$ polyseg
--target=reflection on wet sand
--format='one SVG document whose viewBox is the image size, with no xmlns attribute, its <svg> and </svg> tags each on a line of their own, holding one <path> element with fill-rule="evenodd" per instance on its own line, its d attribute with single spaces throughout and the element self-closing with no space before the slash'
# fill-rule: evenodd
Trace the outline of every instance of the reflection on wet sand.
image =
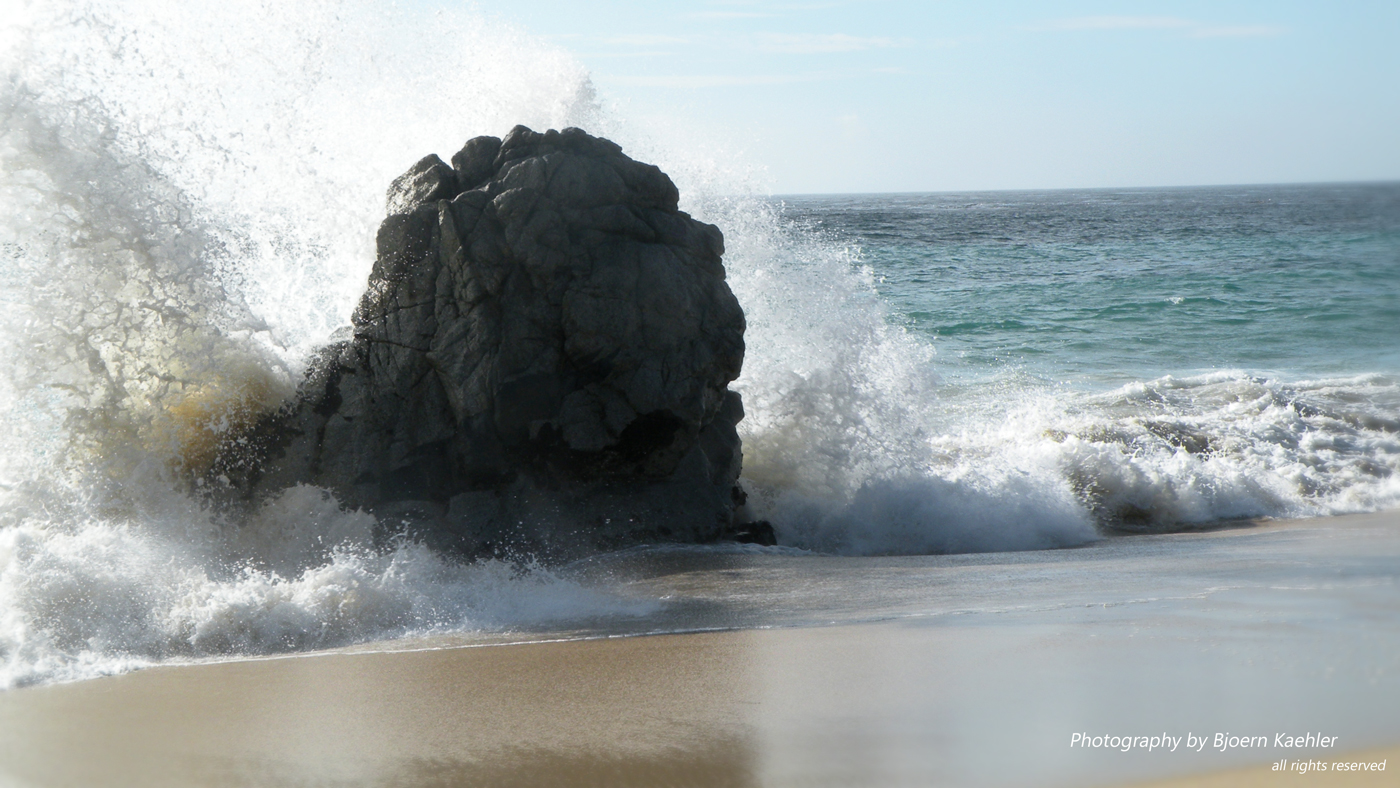
<svg viewBox="0 0 1400 788">
<path fill-rule="evenodd" d="M 463 786 L 481 786 L 485 788 L 539 788 L 543 786 L 577 786 L 581 788 L 610 788 L 617 786 L 740 788 L 760 785 L 755 770 L 754 754 L 740 738 L 726 741 L 698 742 L 689 747 L 675 746 L 652 753 L 629 756 L 586 751 L 566 752 L 508 748 L 489 760 L 481 762 L 419 761 L 407 763 L 395 774 L 384 779 L 382 785 L 394 788 L 459 788 Z"/>
<path fill-rule="evenodd" d="M 677 649 L 669 638 L 639 638 L 382 654 L 341 654 L 150 670 L 109 679 L 17 691 L 0 697 L 0 773 L 34 785 L 231 786 L 332 785 L 414 786 L 663 785 L 745 786 L 757 784 L 745 713 L 752 690 L 745 671 L 743 632 L 720 639 L 699 637 Z"/>
</svg>

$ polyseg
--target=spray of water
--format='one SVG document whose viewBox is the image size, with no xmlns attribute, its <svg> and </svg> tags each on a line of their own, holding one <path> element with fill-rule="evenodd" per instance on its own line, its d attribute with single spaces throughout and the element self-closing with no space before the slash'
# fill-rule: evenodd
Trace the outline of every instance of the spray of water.
<svg viewBox="0 0 1400 788">
<path fill-rule="evenodd" d="M 523 626 L 570 617 L 635 613 L 637 603 L 577 586 L 544 569 L 493 563 L 458 566 L 411 544 L 371 550 L 372 517 L 343 510 L 320 489 L 295 488 L 270 501 L 244 528 L 225 528 L 176 483 L 182 465 L 203 463 L 221 434 L 287 397 L 309 352 L 345 322 L 368 273 L 385 184 L 427 150 L 454 151 L 464 139 L 525 123 L 539 127 L 590 126 L 598 110 L 587 76 L 568 55 L 473 14 L 421 18 L 353 3 L 71 3 L 21 3 L 5 16 L 0 74 L 0 296 L 3 300 L 0 467 L 0 685 L 83 676 L 161 660 L 324 647 L 418 632 Z"/>
<path fill-rule="evenodd" d="M 1293 514 L 1395 505 L 1400 489 L 1351 484 L 1371 471 L 1296 439 L 1330 417 L 1289 409 L 1289 393 L 1236 372 L 1204 380 L 1165 380 L 1094 397 L 1010 384 L 973 391 L 939 384 L 934 348 L 888 321 L 857 248 L 790 224 L 753 189 L 755 170 L 716 145 L 626 123 L 597 98 L 585 70 L 565 52 L 473 12 L 424 14 L 339 2 L 189 4 L 160 0 L 129 6 L 104 0 L 72 0 L 7 6 L 0 45 L 0 480 L 0 685 L 95 675 L 158 661 L 326 647 L 416 633 L 516 627 L 651 608 L 543 570 L 489 562 L 461 567 L 412 544 L 371 549 L 372 517 L 343 509 L 322 490 L 298 486 L 271 500 L 243 528 L 227 529 L 176 483 L 181 466 L 202 464 L 221 434 L 289 395 L 310 352 L 346 323 L 368 273 L 386 183 L 427 152 L 449 155 L 471 136 L 502 133 L 519 122 L 537 128 L 581 127 L 617 140 L 633 157 L 657 163 L 677 180 L 685 209 L 725 230 L 730 283 L 746 311 L 748 349 L 743 376 L 745 476 L 755 514 L 772 520 L 783 543 L 844 554 L 1053 548 L 1095 539 L 1095 516 L 1127 521 L 1140 511 L 1175 522 L 1254 514 Z M 1204 431 L 1221 436 L 1206 453 L 1183 437 Z M 1368 382 L 1323 382 L 1316 389 L 1350 392 Z M 1361 429 L 1359 441 L 1395 433 Z"/>
</svg>

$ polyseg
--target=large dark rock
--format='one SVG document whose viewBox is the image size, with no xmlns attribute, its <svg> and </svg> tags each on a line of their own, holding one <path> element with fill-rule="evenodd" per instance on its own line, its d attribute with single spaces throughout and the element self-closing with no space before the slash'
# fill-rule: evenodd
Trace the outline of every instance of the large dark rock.
<svg viewBox="0 0 1400 788">
<path fill-rule="evenodd" d="M 370 283 L 353 317 L 353 337 L 325 348 L 301 386 L 297 401 L 228 448 L 209 475 L 222 476 L 249 502 L 296 483 L 311 483 L 331 489 L 346 504 L 373 510 L 390 527 L 401 525 L 436 544 L 472 554 L 516 547 L 565 554 L 652 540 L 702 542 L 748 532 L 735 526 L 741 453 L 735 426 L 743 414 L 739 395 L 726 387 L 741 372 L 744 315 L 724 279 L 722 233 L 678 210 L 678 189 L 657 167 L 631 160 L 613 143 L 576 129 L 538 133 L 518 125 L 504 139 L 474 138 L 447 164 L 430 155 L 392 183 Z"/>
</svg>

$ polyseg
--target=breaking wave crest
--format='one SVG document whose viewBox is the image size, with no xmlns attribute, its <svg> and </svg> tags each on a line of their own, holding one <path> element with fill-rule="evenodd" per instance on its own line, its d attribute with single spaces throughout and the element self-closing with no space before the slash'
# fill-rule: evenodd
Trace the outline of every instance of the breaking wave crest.
<svg viewBox="0 0 1400 788">
<path fill-rule="evenodd" d="M 376 549 L 372 541 L 373 517 L 343 510 L 322 490 L 297 486 L 268 502 L 249 525 L 228 530 L 177 504 L 165 512 L 144 512 L 141 520 L 29 518 L 0 530 L 0 656 L 0 687 L 85 677 L 168 661 L 321 649 L 374 640 L 449 632 L 504 630 L 603 616 L 650 613 L 655 603 L 628 600 L 563 579 L 546 568 L 490 560 L 466 566 L 448 561 L 420 545 L 404 543 Z"/>
</svg>

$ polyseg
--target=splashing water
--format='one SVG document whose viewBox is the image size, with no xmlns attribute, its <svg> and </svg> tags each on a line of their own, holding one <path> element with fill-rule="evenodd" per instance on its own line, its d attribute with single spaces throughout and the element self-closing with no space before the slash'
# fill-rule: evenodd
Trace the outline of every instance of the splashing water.
<svg viewBox="0 0 1400 788">
<path fill-rule="evenodd" d="M 124 4 L 96 1 L 18 5 L 0 30 L 0 369 L 0 686 L 90 676 L 157 662 L 321 648 L 430 632 L 492 630 L 646 612 L 656 607 L 542 569 L 487 562 L 462 567 L 411 543 L 374 548 L 370 515 L 342 510 L 323 490 L 298 486 L 269 501 L 244 528 L 225 528 L 175 483 L 180 465 L 204 463 L 218 435 L 288 396 L 311 352 L 345 324 L 368 274 L 385 185 L 427 151 L 449 155 L 471 136 L 503 133 L 519 122 L 538 129 L 578 126 L 615 139 L 632 157 L 656 163 L 677 181 L 685 209 L 725 231 L 730 282 L 749 319 L 743 377 L 745 478 L 755 513 L 772 520 L 784 544 L 848 554 L 1046 548 L 1092 541 L 1098 514 L 1152 524 L 1394 506 L 1396 487 L 1350 484 L 1368 473 L 1359 455 L 1295 450 L 1299 437 L 1335 414 L 1298 411 L 1280 385 L 1239 373 L 1138 383 L 1107 393 L 1069 395 L 1039 386 L 954 386 L 942 381 L 932 343 L 892 321 L 858 246 L 790 223 L 772 202 L 753 193 L 743 160 L 626 124 L 600 102 L 584 69 L 568 54 L 474 12 L 415 14 L 352 3 Z M 1219 450 L 1206 454 L 1182 448 L 1207 420 Z M 1128 404 L 1144 397 L 1156 402 L 1153 420 Z M 1318 381 L 1312 390 L 1376 384 Z M 1400 457 L 1382 446 L 1367 456 Z"/>
<path fill-rule="evenodd" d="M 226 529 L 173 484 L 180 463 L 201 463 L 220 433 L 279 401 L 292 389 L 308 354 L 346 321 L 369 269 L 385 185 L 426 150 L 454 151 L 466 138 L 526 123 L 540 128 L 589 125 L 598 111 L 587 76 L 567 55 L 471 13 L 427 19 L 340 3 L 276 4 L 75 3 L 21 5 L 5 24 L 0 136 L 0 298 L 5 302 L 0 463 L 0 685 L 92 675 L 163 660 L 327 647 L 418 632 L 507 628 L 585 616 L 631 614 L 639 603 L 581 587 L 546 570 L 489 562 L 460 567 L 409 543 L 375 551 L 370 544 L 372 517 L 342 510 L 323 491 L 298 487 L 269 502 L 246 528 Z"/>
</svg>

